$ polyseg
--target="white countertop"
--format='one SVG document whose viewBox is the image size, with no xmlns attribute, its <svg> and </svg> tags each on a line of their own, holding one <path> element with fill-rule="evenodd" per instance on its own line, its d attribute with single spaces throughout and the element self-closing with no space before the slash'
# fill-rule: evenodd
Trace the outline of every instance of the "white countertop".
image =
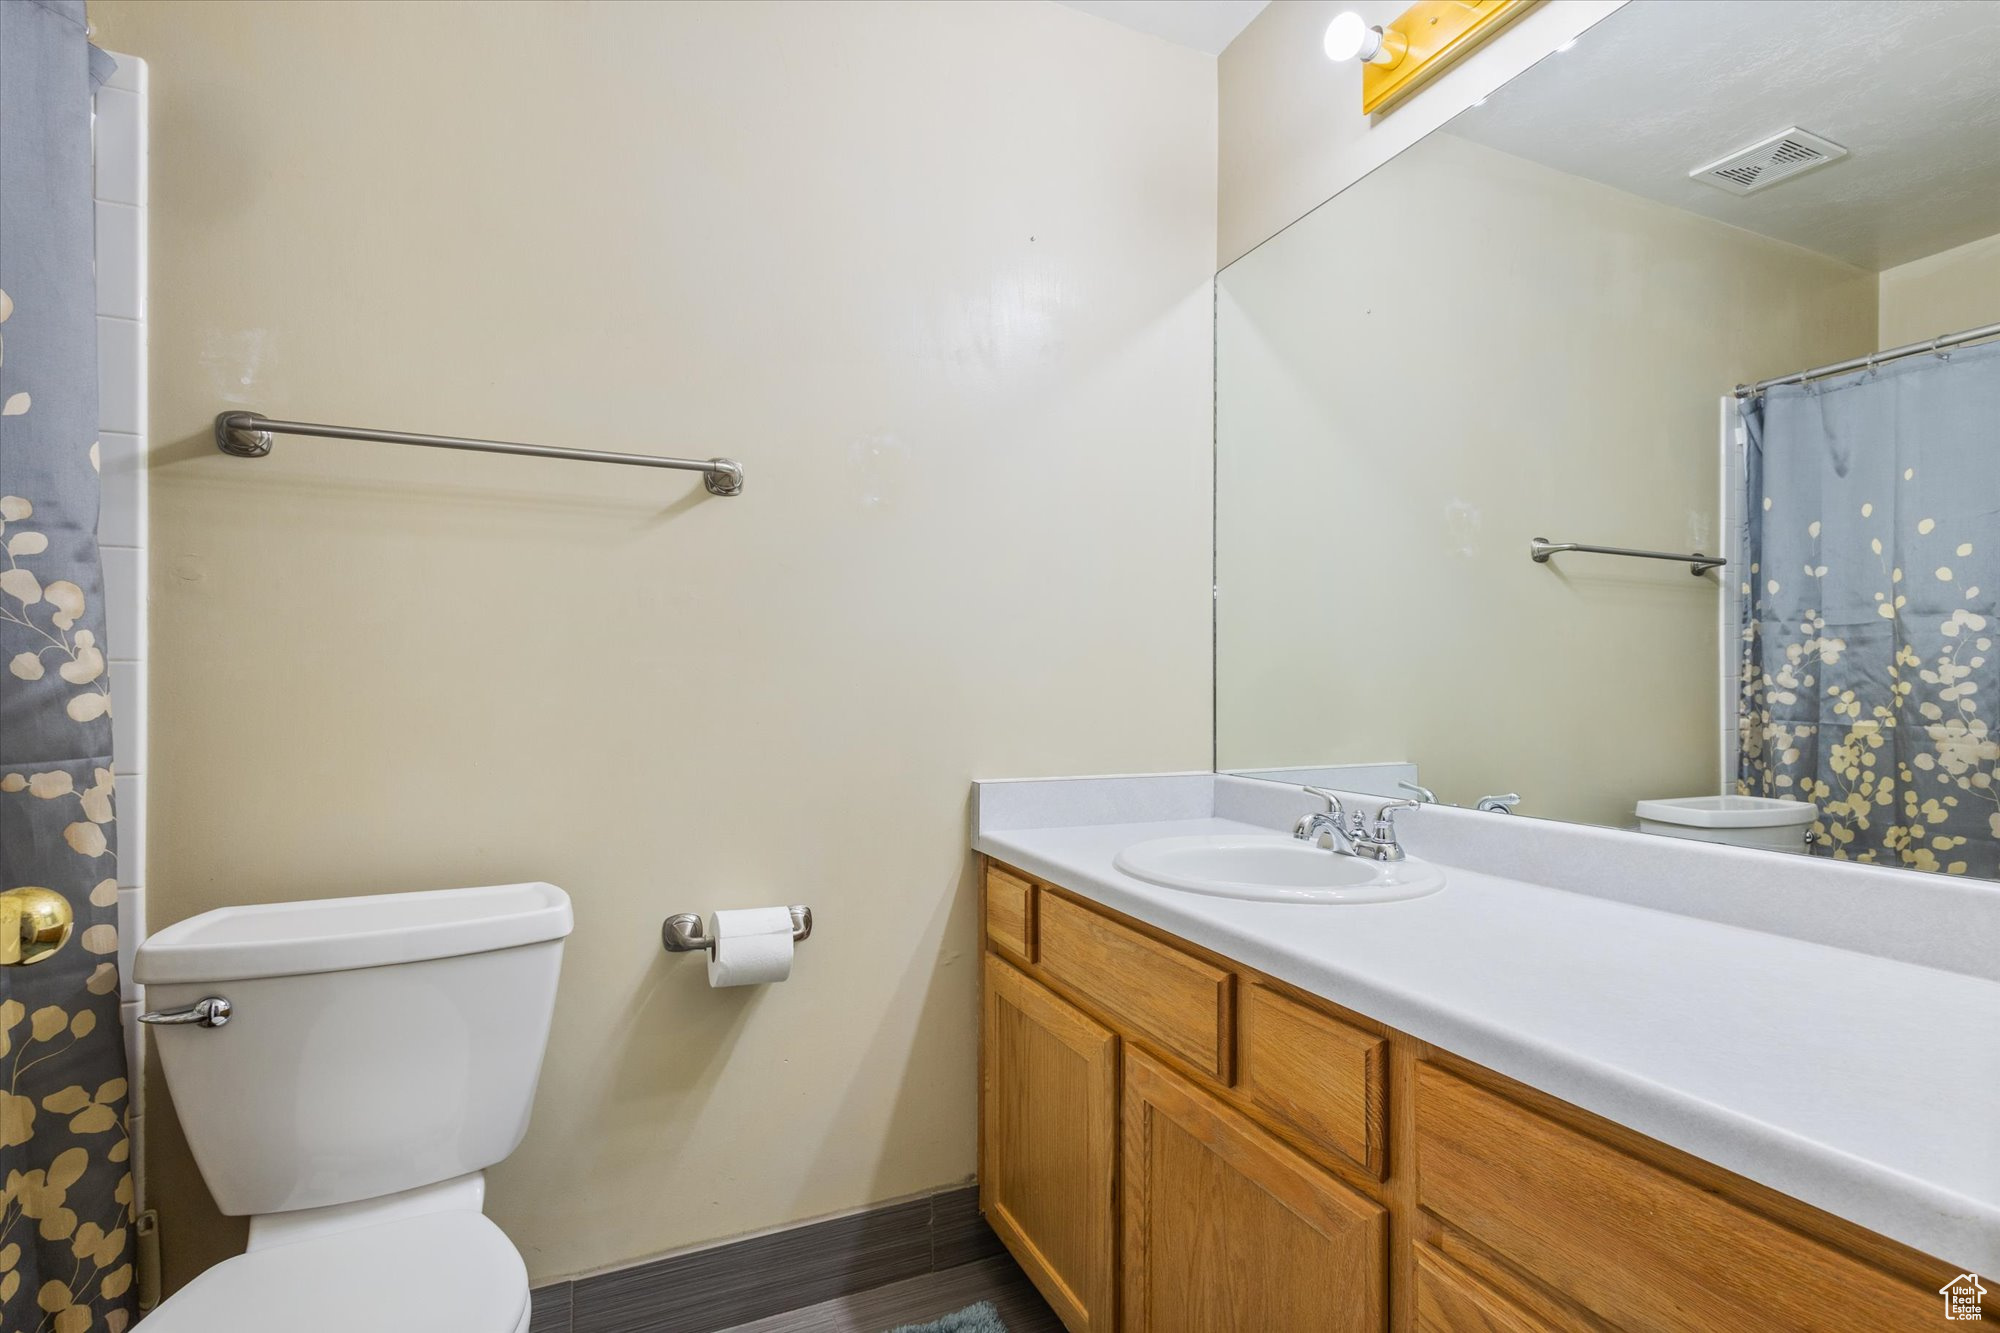
<svg viewBox="0 0 2000 1333">
<path fill-rule="evenodd" d="M 1245 902 L 1157 887 L 1117 872 L 1112 857 L 1128 844 L 1156 837 L 1271 831 L 1268 827 L 1215 818 L 1176 818 L 1156 822 L 980 830 L 975 849 L 1692 1154 L 1971 1271 L 2000 1274 L 2000 981 L 1450 866 L 1445 890 L 1411 902 L 1331 906 Z"/>
</svg>

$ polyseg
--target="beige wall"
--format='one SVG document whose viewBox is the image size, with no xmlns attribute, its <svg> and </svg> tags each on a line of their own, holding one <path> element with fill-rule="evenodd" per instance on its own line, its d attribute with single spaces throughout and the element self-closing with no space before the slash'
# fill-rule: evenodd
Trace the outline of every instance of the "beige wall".
<svg viewBox="0 0 2000 1333">
<path fill-rule="evenodd" d="M 1879 347 L 1891 348 L 2000 321 L 2000 233 L 1881 272 Z"/>
<path fill-rule="evenodd" d="M 1352 9 L 1371 24 L 1386 25 L 1408 8 L 1408 0 L 1274 0 L 1223 53 L 1218 62 L 1220 112 L 1218 266 L 1225 266 L 1618 8 L 1625 0 L 1546 0 L 1400 105 L 1374 117 L 1362 115 L 1360 63 L 1330 64 L 1321 46 L 1326 25 L 1337 13 Z"/>
<path fill-rule="evenodd" d="M 969 777 L 1205 767 L 1209 752 L 1208 462 L 1215 141 L 1214 61 L 1051 4 L 200 4 L 92 0 L 99 42 L 153 62 L 154 923 L 228 904 L 546 877 L 574 895 L 577 922 L 529 1140 L 493 1174 L 490 1206 L 540 1280 L 962 1180 L 974 1169 L 977 956 L 966 822 Z M 218 456 L 209 422 L 230 406 L 317 420 L 742 460 L 748 493 L 719 501 L 683 475 L 290 439 L 262 463 Z M 783 987 L 712 992 L 698 960 L 662 956 L 658 927 L 670 911 L 810 902 L 819 926 Z M 149 1170 L 175 1284 L 238 1243 L 240 1229 L 216 1221 L 155 1083 Z"/>
<path fill-rule="evenodd" d="M 1865 352 L 1875 336 L 1875 274 L 1441 134 L 1430 137 L 1218 278 L 1218 738 L 1223 768 L 1409 760 L 1447 802 L 1517 789 L 1526 812 L 1603 823 L 1628 823 L 1634 799 L 1713 791 L 1719 746 L 1716 582 L 1678 566 L 1574 555 L 1542 567 L 1526 558 L 1531 537 L 1676 550 L 1719 550 L 1718 400 L 1733 384 Z"/>
</svg>

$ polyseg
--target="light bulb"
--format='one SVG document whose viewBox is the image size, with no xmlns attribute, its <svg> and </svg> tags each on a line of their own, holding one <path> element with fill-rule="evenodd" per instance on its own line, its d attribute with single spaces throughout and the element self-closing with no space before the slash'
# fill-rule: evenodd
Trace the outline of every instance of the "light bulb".
<svg viewBox="0 0 2000 1333">
<path fill-rule="evenodd" d="M 1364 48 L 1380 40 L 1371 30 L 1360 15 L 1352 11 L 1346 11 L 1336 16 L 1327 27 L 1322 44 L 1328 59 L 1338 63 L 1364 57 Z"/>
<path fill-rule="evenodd" d="M 1343 62 L 1358 58 L 1368 63 L 1391 66 L 1399 62 L 1407 48 L 1407 43 L 1400 32 L 1385 33 L 1382 27 L 1369 25 L 1355 12 L 1347 11 L 1338 15 L 1327 27 L 1323 41 L 1323 48 L 1330 61 Z"/>
</svg>

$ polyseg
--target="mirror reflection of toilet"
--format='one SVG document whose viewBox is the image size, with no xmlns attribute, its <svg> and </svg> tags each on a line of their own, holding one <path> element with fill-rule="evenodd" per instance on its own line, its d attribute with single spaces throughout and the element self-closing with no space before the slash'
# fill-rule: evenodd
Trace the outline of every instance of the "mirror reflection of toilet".
<svg viewBox="0 0 2000 1333">
<path fill-rule="evenodd" d="M 1810 830 L 1819 813 L 1815 803 L 1787 799 L 1734 795 L 1713 795 L 1639 801 L 1635 808 L 1640 832 L 1766 850 L 1805 853 L 1811 849 Z"/>
<path fill-rule="evenodd" d="M 202 914 L 154 933 L 137 952 L 136 978 L 144 984 L 161 1065 L 193 1155 L 222 1213 L 251 1218 L 248 1251 L 203 1273 L 146 1317 L 148 1333 L 351 1333 L 525 1333 L 529 1307 L 526 1267 L 510 1240 L 483 1213 L 484 1169 L 512 1154 L 524 1135 L 549 1031 L 562 948 L 573 922 L 568 895 L 548 883 L 525 884 L 229 908 Z"/>
</svg>

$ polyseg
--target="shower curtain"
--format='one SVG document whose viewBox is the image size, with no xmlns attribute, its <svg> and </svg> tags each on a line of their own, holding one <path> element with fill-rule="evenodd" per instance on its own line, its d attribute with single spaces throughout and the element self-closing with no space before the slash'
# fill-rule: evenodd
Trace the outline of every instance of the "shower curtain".
<svg viewBox="0 0 2000 1333">
<path fill-rule="evenodd" d="M 1838 378 L 1774 389 L 1745 405 L 1747 502 L 1743 532 L 1739 793 L 1815 801 L 1819 849 L 1839 858 L 1980 877 L 2000 877 L 2000 343 L 1912 357 Z"/>
<path fill-rule="evenodd" d="M 83 0 L 0 0 L 0 891 L 34 887 L 59 892 L 74 912 L 74 934 L 58 951 L 27 965 L 0 966 L 0 1330 L 121 1331 L 133 1321 L 134 1253 L 126 1060 L 119 1019 L 116 853 L 106 638 L 98 547 L 97 402 L 90 119 L 93 87 L 113 66 L 86 43 Z"/>
</svg>

